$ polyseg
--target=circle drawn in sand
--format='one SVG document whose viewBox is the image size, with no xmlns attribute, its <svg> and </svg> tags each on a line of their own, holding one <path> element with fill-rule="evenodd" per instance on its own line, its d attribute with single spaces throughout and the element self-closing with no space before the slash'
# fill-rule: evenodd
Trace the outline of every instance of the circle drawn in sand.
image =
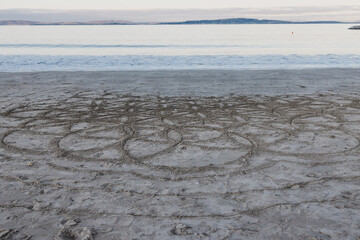
<svg viewBox="0 0 360 240">
<path fill-rule="evenodd" d="M 281 152 L 289 154 L 328 154 L 347 151 L 351 150 L 355 148 L 359 145 L 359 141 L 351 135 L 341 131 L 337 130 L 327 130 L 329 131 L 321 132 L 309 131 L 299 132 L 282 142 L 273 145 L 268 148 L 274 151 Z"/>
<path fill-rule="evenodd" d="M 11 147 L 24 151 L 47 152 L 51 151 L 51 144 L 53 140 L 54 142 L 55 137 L 51 135 L 39 135 L 28 132 L 16 131 L 6 136 L 3 141 L 5 144 Z"/>
<path fill-rule="evenodd" d="M 239 149 L 223 149 L 219 148 L 211 149 L 203 149 L 199 147 L 193 146 L 186 147 L 185 145 L 179 145 L 172 151 L 152 158 L 147 161 L 150 164 L 154 166 L 163 166 L 179 168 L 206 167 L 204 166 L 220 166 L 224 164 L 238 160 L 245 156 L 250 151 Z"/>
</svg>

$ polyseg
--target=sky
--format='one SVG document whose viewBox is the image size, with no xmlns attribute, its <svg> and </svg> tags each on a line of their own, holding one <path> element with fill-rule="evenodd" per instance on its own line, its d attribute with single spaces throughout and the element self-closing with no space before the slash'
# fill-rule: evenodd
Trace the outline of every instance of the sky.
<svg viewBox="0 0 360 240">
<path fill-rule="evenodd" d="M 165 21 L 194 20 L 216 18 L 245 17 L 286 20 L 325 20 L 360 21 L 360 0 L 0 0 L 0 20 L 10 20 L 67 21 L 109 20 L 150 21 Z"/>
<path fill-rule="evenodd" d="M 46 9 L 101 9 L 132 10 L 155 9 L 165 8 L 166 9 L 195 9 L 193 8 L 204 9 L 231 8 L 264 8 L 304 6 L 336 6 L 341 5 L 356 6 L 360 6 L 360 0 L 244 0 L 166 0 L 0 0 L 0 9 L 17 8 Z"/>
</svg>

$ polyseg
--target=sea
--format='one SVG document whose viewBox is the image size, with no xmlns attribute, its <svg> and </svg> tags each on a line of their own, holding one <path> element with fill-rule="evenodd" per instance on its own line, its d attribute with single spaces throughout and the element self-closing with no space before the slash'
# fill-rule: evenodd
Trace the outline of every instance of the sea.
<svg viewBox="0 0 360 240">
<path fill-rule="evenodd" d="M 131 25 L 89 26 L 0 26 L 0 71 L 7 72 L 32 71 L 96 71 L 141 70 L 226 69 L 232 70 L 251 69 L 292 69 L 315 68 L 360 68 L 360 31 L 348 30 L 351 24 L 289 24 L 267 25 L 254 24 L 256 25 Z"/>
</svg>

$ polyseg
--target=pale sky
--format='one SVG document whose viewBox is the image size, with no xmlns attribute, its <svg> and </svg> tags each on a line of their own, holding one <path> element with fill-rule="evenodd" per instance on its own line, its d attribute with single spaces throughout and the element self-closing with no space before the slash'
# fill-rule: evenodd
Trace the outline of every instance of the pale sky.
<svg viewBox="0 0 360 240">
<path fill-rule="evenodd" d="M 360 6 L 360 0 L 0 0 L 0 9 L 18 8 L 39 9 L 91 9 L 132 10 L 155 9 L 192 9 L 196 8 L 201 9 L 232 8 L 264 8 L 304 6 L 323 6 L 325 7 L 343 5 L 352 6 Z"/>
<path fill-rule="evenodd" d="M 147 21 L 157 22 L 162 21 L 177 21 L 210 19 L 231 18 L 250 18 L 284 20 L 295 21 L 314 21 L 325 20 L 346 21 L 351 22 L 360 21 L 360 0 L 0 0 L 0 20 L 21 20 L 44 21 L 81 21 L 104 20 L 123 20 L 136 22 Z"/>
</svg>

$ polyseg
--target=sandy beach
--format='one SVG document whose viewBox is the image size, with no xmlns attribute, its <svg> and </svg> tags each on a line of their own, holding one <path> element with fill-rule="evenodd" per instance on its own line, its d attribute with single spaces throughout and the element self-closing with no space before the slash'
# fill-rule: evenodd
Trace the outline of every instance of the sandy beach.
<svg viewBox="0 0 360 240">
<path fill-rule="evenodd" d="M 54 72 L 0 73 L 0 239 L 241 239 L 338 239 L 359 240 L 360 233 L 360 69 L 310 69 L 304 70 L 222 71 L 155 71 L 121 72 Z"/>
</svg>

